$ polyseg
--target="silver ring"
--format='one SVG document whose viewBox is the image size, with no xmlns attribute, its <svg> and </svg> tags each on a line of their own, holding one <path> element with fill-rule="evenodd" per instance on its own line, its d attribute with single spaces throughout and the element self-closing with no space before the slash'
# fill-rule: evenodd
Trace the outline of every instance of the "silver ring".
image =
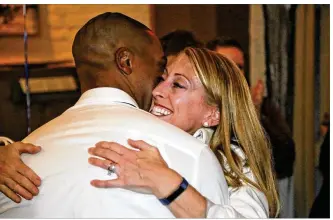
<svg viewBox="0 0 333 220">
<path fill-rule="evenodd" d="M 110 176 L 114 173 L 116 173 L 116 167 L 115 163 L 110 163 L 110 164 L 107 169 L 108 171 L 108 175 Z"/>
</svg>

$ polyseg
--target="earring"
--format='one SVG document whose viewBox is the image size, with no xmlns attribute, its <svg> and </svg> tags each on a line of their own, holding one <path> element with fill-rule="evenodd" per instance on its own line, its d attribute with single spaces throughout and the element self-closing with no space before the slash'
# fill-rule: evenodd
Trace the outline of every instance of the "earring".
<svg viewBox="0 0 333 220">
<path fill-rule="evenodd" d="M 204 122 L 203 125 L 205 127 L 209 127 L 209 126 L 208 122 Z"/>
</svg>

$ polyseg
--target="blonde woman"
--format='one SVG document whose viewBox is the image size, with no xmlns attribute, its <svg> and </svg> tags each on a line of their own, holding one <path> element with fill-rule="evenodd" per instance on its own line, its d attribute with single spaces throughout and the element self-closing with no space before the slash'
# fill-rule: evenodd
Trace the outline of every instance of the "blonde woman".
<svg viewBox="0 0 333 220">
<path fill-rule="evenodd" d="M 169 65 L 160 82 L 153 92 L 153 99 L 150 112 L 161 119 L 174 125 L 193 135 L 202 141 L 208 143 L 220 162 L 229 186 L 230 202 L 230 207 L 214 205 L 192 188 L 188 188 L 173 201 L 168 206 L 176 217 L 211 217 L 215 218 L 232 217 L 242 218 L 240 217 L 259 218 L 276 217 L 279 211 L 279 203 L 272 168 L 270 148 L 268 141 L 258 119 L 246 80 L 234 63 L 225 57 L 205 49 L 187 48 Z M 116 143 L 108 142 L 101 142 L 89 150 L 90 154 L 105 158 L 101 159 L 93 157 L 88 160 L 92 164 L 108 170 L 113 164 L 113 171 L 117 173 L 119 179 L 111 180 L 93 180 L 92 185 L 99 187 L 139 187 L 148 189 L 159 199 L 174 197 L 174 192 L 178 189 L 183 177 L 167 166 L 157 149 L 143 141 L 137 141 L 129 140 L 129 144 L 140 151 L 130 150 Z M 205 105 L 199 106 L 195 104 L 197 99 L 203 99 L 212 108 L 209 114 L 203 114 Z"/>
</svg>

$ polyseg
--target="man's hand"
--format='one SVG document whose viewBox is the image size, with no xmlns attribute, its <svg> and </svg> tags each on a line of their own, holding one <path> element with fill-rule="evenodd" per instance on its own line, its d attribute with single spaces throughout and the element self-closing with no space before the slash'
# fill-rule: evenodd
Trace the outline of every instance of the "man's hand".
<svg viewBox="0 0 333 220">
<path fill-rule="evenodd" d="M 0 191 L 13 201 L 17 203 L 21 202 L 21 196 L 28 200 L 32 199 L 39 192 L 37 187 L 41 185 L 41 180 L 39 176 L 27 166 L 23 163 L 20 157 L 20 154 L 25 153 L 34 154 L 38 153 L 42 148 L 31 144 L 25 144 L 21 142 L 16 142 L 6 146 L 0 147 Z"/>
</svg>

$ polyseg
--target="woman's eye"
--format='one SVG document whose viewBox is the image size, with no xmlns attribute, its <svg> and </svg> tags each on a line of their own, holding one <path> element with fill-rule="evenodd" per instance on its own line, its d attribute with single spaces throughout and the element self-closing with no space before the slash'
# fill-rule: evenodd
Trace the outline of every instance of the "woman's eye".
<svg viewBox="0 0 333 220">
<path fill-rule="evenodd" d="M 174 84 L 173 82 L 173 86 L 177 88 L 181 88 L 184 89 L 185 87 L 179 83 L 177 82 L 175 82 Z"/>
</svg>

